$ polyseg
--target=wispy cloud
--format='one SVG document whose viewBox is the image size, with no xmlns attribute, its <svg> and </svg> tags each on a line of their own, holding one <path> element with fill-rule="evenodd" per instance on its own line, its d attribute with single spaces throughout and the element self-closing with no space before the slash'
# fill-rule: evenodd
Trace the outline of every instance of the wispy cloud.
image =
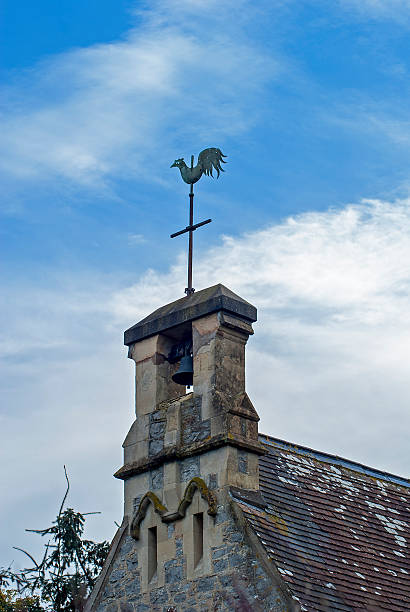
<svg viewBox="0 0 410 612">
<path fill-rule="evenodd" d="M 337 210 L 303 214 L 241 237 L 225 237 L 219 246 L 198 257 L 195 273 L 196 288 L 222 282 L 259 307 L 259 320 L 248 346 L 247 373 L 248 392 L 261 416 L 260 431 L 359 460 L 406 476 L 410 457 L 408 434 L 410 427 L 409 405 L 410 295 L 410 199 L 393 202 L 366 201 Z M 26 527 L 43 526 L 45 499 L 54 513 L 58 488 L 62 486 L 61 464 L 69 465 L 73 486 L 72 503 L 86 510 L 103 510 L 104 518 L 96 526 L 95 537 L 110 536 L 121 511 L 121 489 L 110 475 L 121 463 L 121 441 L 132 419 L 132 365 L 121 346 L 123 330 L 161 305 L 182 295 L 186 271 L 183 254 L 166 274 L 149 271 L 136 285 L 126 288 L 114 287 L 109 281 L 85 276 L 81 285 L 69 277 L 56 289 L 25 288 L 6 294 L 1 319 L 9 321 L 4 337 L 1 374 L 5 411 L 1 417 L 2 436 L 0 478 L 9 529 L 2 533 L 4 562 L 9 560 L 8 546 L 21 543 L 16 534 Z M 25 481 L 24 488 L 15 487 L 15 481 Z M 12 471 L 8 457 L 13 457 Z"/>
<path fill-rule="evenodd" d="M 409 463 L 408 434 L 410 319 L 408 304 L 410 289 L 410 203 L 407 199 L 391 203 L 372 200 L 334 210 L 306 213 L 240 237 L 225 236 L 218 247 L 196 257 L 195 284 L 198 288 L 222 282 L 259 307 L 259 322 L 248 346 L 248 391 L 261 417 L 261 431 L 405 474 Z M 10 191 L 9 206 L 19 208 L 11 183 L 90 186 L 95 189 L 106 188 L 113 176 L 159 181 L 152 167 L 169 165 L 181 143 L 196 150 L 245 133 L 263 112 L 265 85 L 284 74 L 284 66 L 246 34 L 249 15 L 286 2 L 254 4 L 246 0 L 154 0 L 135 13 L 136 27 L 121 41 L 69 52 L 35 66 L 6 92 L 1 109 L 0 173 Z M 20 289 L 10 286 L 3 291 L 2 320 L 7 322 L 0 355 L 4 413 L 0 414 L 1 431 L 0 496 L 9 528 L 0 534 L 4 562 L 9 561 L 9 546 L 22 543 L 16 537 L 26 527 L 42 527 L 46 502 L 53 519 L 63 482 L 61 465 L 67 463 L 72 479 L 72 503 L 85 510 L 102 510 L 104 523 L 97 536 L 109 538 L 121 513 L 121 487 L 110 475 L 121 463 L 121 441 L 132 419 L 132 366 L 121 347 L 123 330 L 162 304 L 181 296 L 185 281 L 185 262 L 183 254 L 165 274 L 149 270 L 134 287 L 120 287 L 111 279 L 84 272 L 82 281 L 65 273 L 53 287 L 30 286 L 29 275 Z M 320 115 L 316 132 L 320 134 L 326 121 L 344 123 L 351 131 L 363 129 L 407 147 L 409 141 L 406 109 L 371 107 L 367 99 L 361 104 L 329 105 L 330 94 L 323 92 L 309 108 Z M 343 7 L 380 17 L 394 7 L 406 12 L 405 2 L 346 2 Z M 312 90 L 299 65 L 300 100 Z M 143 234 L 128 234 L 128 244 L 143 244 Z"/>
<path fill-rule="evenodd" d="M 60 183 L 106 191 L 114 179 L 129 178 L 140 182 L 161 180 L 153 169 L 160 163 L 164 168 L 178 148 L 209 146 L 215 139 L 221 147 L 225 141 L 243 135 L 260 121 L 271 125 L 275 100 L 264 95 L 272 82 L 287 79 L 303 98 L 316 89 L 301 65 L 272 47 L 260 44 L 254 30 L 247 36 L 250 25 L 272 16 L 272 12 L 293 3 L 279 0 L 257 6 L 248 0 L 221 2 L 196 0 L 155 0 L 135 10 L 135 26 L 119 41 L 71 51 L 42 62 L 22 75 L 4 92 L 0 115 L 2 138 L 0 144 L 0 178 L 4 184 L 2 206 L 12 211 L 21 207 L 14 194 L 28 184 L 53 181 L 53 190 Z M 361 105 L 354 100 L 342 107 L 325 91 L 305 108 L 308 115 L 314 108 L 322 129 L 326 118 L 349 125 L 353 134 L 360 121 L 381 134 L 384 123 L 384 136 L 401 131 L 407 120 L 405 110 L 397 121 L 396 107 L 384 105 L 385 117 L 375 109 L 371 112 L 369 99 L 363 99 Z M 369 1 L 358 2 L 343 0 L 341 7 L 381 14 L 393 3 Z M 396 1 L 395 8 L 404 10 L 407 3 Z M 272 20 L 273 31 L 278 25 Z M 283 35 L 278 27 L 278 39 Z"/>
<path fill-rule="evenodd" d="M 374 200 L 364 200 L 362 203 L 321 213 L 314 212 L 288 218 L 285 222 L 240 238 L 225 237 L 223 245 L 215 249 L 202 260 L 197 272 L 198 282 L 205 286 L 217 278 L 226 278 L 243 292 L 257 296 L 265 307 L 274 308 L 290 307 L 293 297 L 320 310 L 325 321 L 349 314 L 349 318 L 360 324 L 390 316 L 390 307 L 397 305 L 399 296 L 404 298 L 408 272 L 406 266 L 398 265 L 410 245 L 405 229 L 410 229 L 408 201 L 404 200 L 391 204 Z M 123 299 L 124 308 L 129 303 L 135 313 L 135 299 L 142 289 L 170 284 L 167 294 L 174 290 L 177 269 L 173 269 L 166 277 L 153 279 L 152 273 L 130 292 L 135 291 L 135 296 Z M 261 287 L 270 286 L 264 298 Z M 255 260 L 262 264 L 255 269 Z"/>
<path fill-rule="evenodd" d="M 410 114 L 408 105 L 405 97 L 400 99 L 392 93 L 386 95 L 383 99 L 379 99 L 374 95 L 357 91 L 349 91 L 342 100 L 334 98 L 328 100 L 328 108 L 318 110 L 320 121 L 349 135 L 350 138 L 355 139 L 355 145 L 378 154 L 380 166 L 387 175 L 391 172 L 391 164 L 396 170 L 401 168 L 403 185 L 408 182 L 409 176 L 407 160 L 410 149 Z M 403 72 L 397 79 L 397 87 L 401 88 L 404 94 L 407 90 L 407 84 L 408 80 Z M 400 187 L 396 178 L 396 184 L 389 186 L 396 189 Z"/>
<path fill-rule="evenodd" d="M 84 184 L 95 184 L 115 172 L 117 176 L 131 174 L 155 181 L 155 176 L 147 172 L 147 164 L 166 151 L 176 139 L 186 141 L 190 139 L 208 144 L 217 133 L 219 143 L 226 135 L 239 134 L 255 121 L 255 97 L 266 82 L 278 72 L 278 65 L 247 40 L 242 31 L 240 21 L 229 20 L 229 27 L 223 22 L 231 7 L 218 5 L 217 13 L 212 8 L 212 2 L 156 2 L 148 9 L 138 12 L 138 29 L 130 30 L 123 41 L 71 51 L 41 63 L 10 89 L 3 105 L 1 115 L 0 171 L 20 179 L 66 179 Z"/>
<path fill-rule="evenodd" d="M 132 246 L 139 245 L 143 244 L 147 242 L 147 239 L 141 234 L 129 234 L 128 237 L 128 244 Z"/>
<path fill-rule="evenodd" d="M 379 449 L 387 429 L 398 438 L 396 421 L 386 420 L 386 412 L 391 411 L 402 421 L 402 431 L 410 429 L 407 407 L 410 393 L 406 383 L 409 373 L 406 355 L 410 347 L 410 316 L 408 312 L 410 277 L 407 261 L 410 257 L 410 201 L 403 200 L 392 203 L 367 201 L 338 210 L 307 213 L 241 238 L 225 237 L 223 245 L 204 256 L 196 271 L 196 284 L 201 287 L 220 281 L 259 306 L 259 322 L 256 335 L 249 348 L 249 388 L 262 417 L 261 428 L 273 434 L 306 442 L 314 446 L 343 454 L 399 472 L 407 470 L 403 458 L 410 459 L 404 437 L 393 449 L 389 446 Z M 124 319 L 154 308 L 175 295 L 175 279 L 178 275 L 183 283 L 184 271 L 182 262 L 163 277 L 152 272 L 136 286 L 116 295 L 113 304 L 115 312 Z"/>
<path fill-rule="evenodd" d="M 339 0 L 339 5 L 344 9 L 349 11 L 354 10 L 358 14 L 379 19 L 388 19 L 401 22 L 407 21 L 410 16 L 410 7 L 407 0 Z"/>
</svg>

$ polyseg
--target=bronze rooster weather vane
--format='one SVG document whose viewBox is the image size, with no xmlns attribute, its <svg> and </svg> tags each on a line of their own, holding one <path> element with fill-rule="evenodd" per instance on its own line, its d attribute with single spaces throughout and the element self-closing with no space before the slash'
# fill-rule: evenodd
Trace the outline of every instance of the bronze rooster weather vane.
<svg viewBox="0 0 410 612">
<path fill-rule="evenodd" d="M 226 157 L 219 148 L 207 148 L 198 155 L 198 163 L 194 168 L 194 156 L 191 156 L 191 167 L 187 166 L 183 158 L 176 159 L 171 167 L 178 167 L 184 182 L 190 185 L 189 200 L 190 198 L 189 217 L 189 223 L 187 227 L 169 236 L 173 238 L 189 231 L 188 260 L 188 287 L 185 288 L 186 295 L 189 296 L 193 294 L 195 290 L 192 285 L 193 238 L 193 232 L 198 228 L 211 222 L 212 218 L 204 221 L 194 224 L 193 203 L 194 194 L 193 189 L 193 184 L 197 182 L 204 174 L 213 178 L 213 170 L 217 171 L 217 178 L 219 178 L 220 172 L 224 172 L 221 163 L 226 163 L 223 158 Z"/>
</svg>

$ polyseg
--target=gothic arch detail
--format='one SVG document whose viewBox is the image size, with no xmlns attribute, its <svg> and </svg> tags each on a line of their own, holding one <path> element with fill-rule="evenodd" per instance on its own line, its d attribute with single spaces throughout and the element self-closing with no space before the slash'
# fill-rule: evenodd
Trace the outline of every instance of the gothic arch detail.
<svg viewBox="0 0 410 612">
<path fill-rule="evenodd" d="M 194 494 L 197 489 L 200 492 L 201 496 L 208 504 L 208 509 L 207 513 L 211 516 L 215 516 L 217 512 L 216 496 L 207 486 L 204 480 L 198 477 L 193 477 L 186 488 L 183 496 L 179 504 L 177 512 L 174 514 L 179 515 L 174 518 L 182 518 L 186 515 L 186 510 L 192 501 Z"/>
<path fill-rule="evenodd" d="M 163 505 L 159 498 L 152 492 L 148 491 L 143 497 L 140 502 L 137 511 L 135 512 L 130 525 L 130 534 L 135 540 L 139 539 L 140 528 L 140 524 L 145 517 L 148 509 L 149 505 L 152 504 L 156 513 L 158 513 L 161 517 L 168 512 L 167 508 Z"/>
<path fill-rule="evenodd" d="M 169 512 L 156 495 L 152 491 L 148 491 L 142 498 L 130 524 L 130 534 L 135 540 L 139 539 L 140 531 L 140 524 L 145 517 L 150 504 L 152 504 L 155 512 L 159 515 L 164 523 L 170 523 L 181 518 L 185 517 L 187 508 L 191 503 L 197 489 L 202 497 L 207 503 L 208 507 L 207 513 L 211 516 L 215 516 L 217 512 L 217 502 L 215 494 L 208 488 L 204 480 L 198 477 L 194 477 L 189 482 L 185 489 L 184 494 L 175 512 Z"/>
</svg>

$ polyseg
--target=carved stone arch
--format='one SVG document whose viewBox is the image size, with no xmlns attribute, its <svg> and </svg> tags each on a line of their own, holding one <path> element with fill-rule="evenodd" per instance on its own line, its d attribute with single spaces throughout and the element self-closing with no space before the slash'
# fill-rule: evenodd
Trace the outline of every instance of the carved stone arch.
<svg viewBox="0 0 410 612">
<path fill-rule="evenodd" d="M 140 524 L 145 517 L 150 504 L 152 504 L 155 512 L 161 516 L 161 517 L 168 512 L 167 508 L 163 505 L 159 498 L 152 492 L 148 491 L 143 497 L 140 502 L 138 508 L 135 512 L 130 525 L 130 534 L 135 540 L 139 539 L 140 531 Z"/>
<path fill-rule="evenodd" d="M 207 513 L 211 516 L 215 516 L 217 512 L 217 502 L 215 494 L 208 488 L 204 480 L 199 477 L 195 477 L 191 479 L 186 488 L 183 496 L 179 504 L 176 512 L 171 515 L 167 515 L 162 518 L 163 521 L 175 520 L 179 518 L 183 518 L 185 516 L 187 508 L 191 503 L 196 490 L 198 490 L 202 498 L 207 502 L 208 506 Z"/>
<path fill-rule="evenodd" d="M 184 494 L 175 512 L 169 512 L 156 495 L 152 491 L 148 491 L 143 497 L 140 502 L 137 511 L 135 512 L 130 525 L 130 534 L 135 540 L 139 539 L 141 522 L 145 518 L 149 505 L 152 504 L 155 512 L 159 515 L 164 523 L 170 523 L 181 518 L 185 517 L 187 508 L 192 502 L 194 494 L 198 490 L 202 498 L 207 502 L 208 506 L 207 514 L 214 517 L 217 513 L 217 502 L 215 494 L 208 488 L 204 480 L 198 477 L 194 477 L 189 482 L 185 489 Z"/>
</svg>

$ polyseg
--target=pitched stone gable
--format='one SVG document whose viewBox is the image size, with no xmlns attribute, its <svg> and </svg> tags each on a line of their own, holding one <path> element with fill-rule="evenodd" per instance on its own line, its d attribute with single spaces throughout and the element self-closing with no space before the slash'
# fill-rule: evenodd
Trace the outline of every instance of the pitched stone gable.
<svg viewBox="0 0 410 612">
<path fill-rule="evenodd" d="M 187 611 L 233 610 L 232 603 L 242 594 L 262 610 L 280 611 L 300 609 L 293 605 L 285 584 L 258 543 L 249 539 L 245 523 L 236 514 L 231 500 L 220 494 L 215 517 L 209 519 L 205 544 L 206 560 L 201 567 L 193 568 L 190 559 L 192 544 L 190 540 L 192 513 L 188 513 L 184 518 L 170 524 L 162 523 L 152 504 L 144 517 L 144 529 L 154 525 L 160 530 L 158 554 L 161 558 L 161 569 L 148 589 L 146 582 L 146 544 L 143 531 L 137 541 L 129 535 L 128 525 L 122 526 L 113 552 L 89 602 L 87 609 L 99 612 L 163 612 L 173 607 L 180 612 Z M 197 498 L 196 492 L 192 504 L 195 511 L 202 507 Z"/>
<path fill-rule="evenodd" d="M 259 417 L 245 390 L 245 347 L 256 318 L 256 308 L 220 284 L 158 309 L 125 332 L 125 340 L 136 366 L 136 415 L 124 442 L 124 464 L 114 475 L 124 481 L 124 520 L 115 537 L 103 571 L 87 603 L 85 612 L 186 612 L 240 609 L 241 600 L 255 611 L 351 612 L 374 611 L 405 612 L 410 609 L 410 566 L 408 550 L 410 539 L 410 482 L 354 463 L 258 434 Z M 192 357 L 193 390 L 189 393 L 173 378 L 182 357 Z"/>
</svg>

